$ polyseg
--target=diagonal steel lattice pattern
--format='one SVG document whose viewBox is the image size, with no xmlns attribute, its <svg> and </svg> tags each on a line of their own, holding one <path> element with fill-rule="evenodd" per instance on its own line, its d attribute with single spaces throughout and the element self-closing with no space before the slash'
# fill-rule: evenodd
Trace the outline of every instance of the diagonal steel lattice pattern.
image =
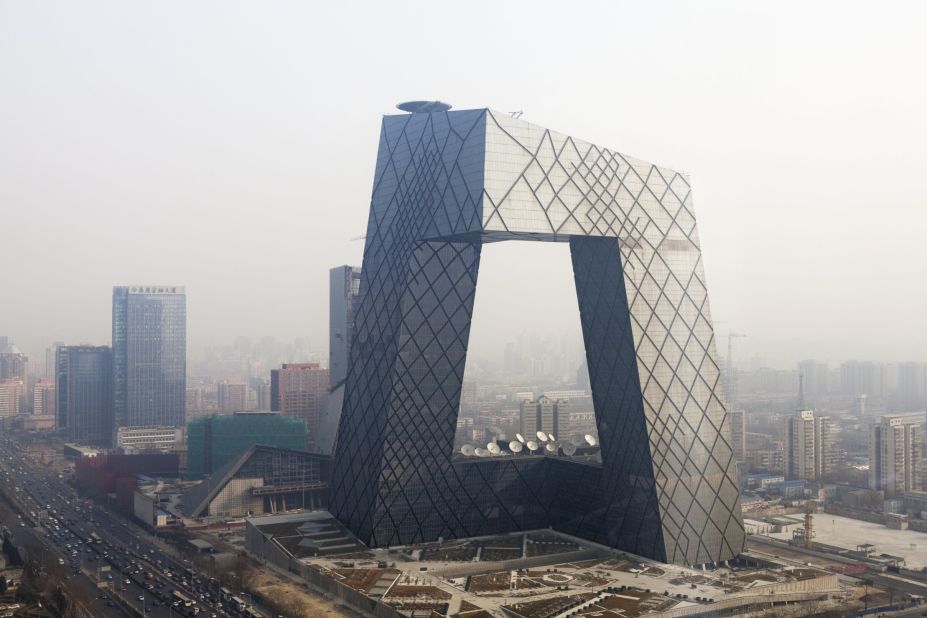
<svg viewBox="0 0 927 618">
<path fill-rule="evenodd" d="M 486 109 L 388 116 L 383 121 L 365 246 L 361 291 L 334 464 L 330 511 L 369 545 L 381 547 L 550 526 L 594 541 L 667 562 L 698 564 L 730 559 L 743 551 L 744 533 L 729 427 L 721 397 L 720 375 L 689 185 L 684 175 Z M 600 465 L 554 457 L 513 457 L 476 460 L 453 458 L 453 444 L 482 243 L 512 239 L 569 242 L 602 452 Z"/>
</svg>

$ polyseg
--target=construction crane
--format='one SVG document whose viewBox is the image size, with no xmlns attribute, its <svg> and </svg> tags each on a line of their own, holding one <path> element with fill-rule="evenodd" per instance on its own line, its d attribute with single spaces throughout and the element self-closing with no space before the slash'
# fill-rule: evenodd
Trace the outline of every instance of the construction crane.
<svg viewBox="0 0 927 618">
<path fill-rule="evenodd" d="M 809 496 L 805 502 L 804 528 L 803 535 L 804 547 L 807 549 L 812 549 L 813 529 L 813 503 Z"/>
<path fill-rule="evenodd" d="M 735 338 L 746 338 L 745 334 L 729 332 L 728 337 L 727 366 L 727 376 L 726 393 L 729 405 L 729 409 L 733 410 L 737 409 L 737 401 L 735 379 L 735 373 L 733 355 L 733 342 Z"/>
</svg>

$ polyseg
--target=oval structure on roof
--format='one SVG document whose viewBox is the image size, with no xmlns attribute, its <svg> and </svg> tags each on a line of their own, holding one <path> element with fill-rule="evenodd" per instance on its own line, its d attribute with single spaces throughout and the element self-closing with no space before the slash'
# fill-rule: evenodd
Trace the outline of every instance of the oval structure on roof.
<svg viewBox="0 0 927 618">
<path fill-rule="evenodd" d="M 399 103 L 396 107 L 400 110 L 411 113 L 436 113 L 449 111 L 452 107 L 450 104 L 439 101 L 430 101 L 419 100 L 415 101 L 408 101 Z"/>
</svg>

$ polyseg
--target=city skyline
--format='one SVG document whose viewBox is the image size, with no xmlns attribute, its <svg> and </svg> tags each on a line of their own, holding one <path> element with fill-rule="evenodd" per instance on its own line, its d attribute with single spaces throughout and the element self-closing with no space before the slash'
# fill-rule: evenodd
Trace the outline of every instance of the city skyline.
<svg viewBox="0 0 927 618">
<path fill-rule="evenodd" d="M 548 11 L 516 3 L 492 9 L 497 18 L 486 25 L 471 8 L 449 8 L 456 23 L 489 29 L 486 43 L 461 55 L 457 43 L 405 22 L 386 34 L 378 25 L 392 13 L 381 6 L 350 16 L 337 7 L 240 8 L 216 23 L 210 3 L 184 9 L 184 20 L 170 19 L 162 8 L 99 5 L 46 9 L 33 3 L 7 3 L 0 24 L 0 75 L 13 95 L 0 102 L 0 199 L 9 229 L 25 230 L 41 219 L 43 233 L 11 235 L 3 240 L 19 266 L 0 270 L 2 289 L 20 290 L 14 302 L 0 308 L 3 327 L 33 359 L 50 341 L 107 343 L 107 296 L 110 286 L 138 280 L 176 281 L 190 288 L 189 326 L 191 351 L 241 335 L 307 336 L 325 346 L 327 269 L 359 262 L 374 152 L 366 137 L 397 101 L 417 97 L 446 99 L 459 110 L 483 102 L 504 113 L 522 110 L 531 121 L 602 141 L 690 173 L 698 187 L 706 271 L 722 338 L 728 329 L 750 335 L 737 343 L 743 359 L 760 354 L 776 367 L 807 359 L 923 360 L 927 334 L 915 328 L 927 291 L 907 283 L 924 279 L 924 264 L 914 252 L 926 223 L 915 180 L 927 159 L 914 136 L 925 128 L 918 104 L 926 87 L 894 59 L 926 56 L 925 43 L 913 30 L 919 19 L 894 20 L 858 7 L 822 3 L 797 22 L 779 7 L 702 4 L 669 9 L 652 5 L 598 6 L 594 20 L 581 12 L 566 19 L 562 48 L 587 50 L 578 59 L 556 52 L 530 33 L 552 26 Z M 500 298 L 492 326 L 481 330 L 482 295 L 475 300 L 474 353 L 517 325 L 542 330 L 546 315 L 578 324 L 560 247 L 498 247 L 484 251 L 486 297 Z M 631 29 L 614 38 L 611 25 L 637 20 L 661 24 L 660 44 Z M 347 20 L 364 44 L 356 51 L 319 24 Z M 548 284 L 554 292 L 544 313 L 527 311 L 531 292 Z M 58 273 L 54 289 L 80 311 L 61 312 L 45 284 L 49 271 Z M 393 59 L 414 53 L 424 45 L 436 51 L 397 72 Z M 82 249 L 66 261 L 55 260 L 57 246 L 79 236 Z M 206 29 L 224 54 L 216 58 L 197 34 Z M 418 7 L 424 19 L 444 20 L 444 8 Z M 513 77 L 509 58 L 536 57 Z M 565 73 L 571 74 L 572 89 L 551 94 Z M 618 81 L 599 78 L 615 65 L 622 74 Z M 506 19 L 524 24 L 510 39 Z M 169 54 L 157 53 L 164 36 L 172 40 Z M 313 59 L 334 56 L 340 63 L 315 65 Z M 865 31 L 869 45 L 843 33 Z M 106 28 L 113 18 L 125 27 Z"/>
<path fill-rule="evenodd" d="M 919 181 L 927 164 L 927 80 L 916 77 L 927 53 L 927 2 L 874 5 L 826 0 L 814 2 L 472 0 L 466 3 L 165 0 L 155 3 L 0 0 L 0 247 L 0 576 L 0 607 L 25 615 L 170 618 L 182 615 L 245 617 L 540 618 L 622 616 L 927 616 L 927 261 L 921 257 L 927 212 Z"/>
</svg>

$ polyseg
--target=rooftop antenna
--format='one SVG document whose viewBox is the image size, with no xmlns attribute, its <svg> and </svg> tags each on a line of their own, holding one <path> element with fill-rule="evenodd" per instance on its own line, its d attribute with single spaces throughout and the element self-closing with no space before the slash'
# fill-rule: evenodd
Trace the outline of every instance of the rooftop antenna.
<svg viewBox="0 0 927 618">
<path fill-rule="evenodd" d="M 518 119 L 523 115 L 523 111 L 519 110 L 520 111 L 515 111 L 509 112 L 509 115 L 516 119 Z"/>
</svg>

